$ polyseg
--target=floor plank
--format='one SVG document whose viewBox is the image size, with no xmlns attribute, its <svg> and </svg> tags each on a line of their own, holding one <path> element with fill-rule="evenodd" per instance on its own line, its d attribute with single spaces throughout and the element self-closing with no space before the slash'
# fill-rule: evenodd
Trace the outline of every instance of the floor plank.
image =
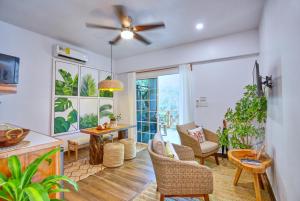
<svg viewBox="0 0 300 201">
<path fill-rule="evenodd" d="M 118 168 L 106 168 L 102 171 L 88 177 L 78 182 L 79 188 L 79 192 L 74 192 L 73 190 L 69 193 L 65 193 L 65 199 L 71 201 L 83 201 L 81 200 L 90 201 L 124 201 L 131 200 L 143 191 L 155 178 L 154 172 L 152 166 L 149 153 L 145 150 L 138 153 L 136 158 L 132 160 L 125 161 L 124 165 Z M 83 150 L 82 154 L 86 155 L 86 150 Z M 67 183 L 66 185 L 67 188 L 71 188 Z M 72 162 L 70 160 L 65 163 Z"/>
</svg>

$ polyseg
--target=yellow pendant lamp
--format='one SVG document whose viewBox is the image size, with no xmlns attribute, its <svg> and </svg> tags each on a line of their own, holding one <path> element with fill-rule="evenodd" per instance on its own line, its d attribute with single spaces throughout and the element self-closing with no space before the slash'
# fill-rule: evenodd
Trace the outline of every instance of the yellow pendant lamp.
<svg viewBox="0 0 300 201">
<path fill-rule="evenodd" d="M 121 91 L 125 88 L 124 87 L 122 82 L 118 80 L 114 80 L 113 78 L 112 65 L 112 44 L 110 41 L 111 49 L 111 80 L 103 80 L 98 83 L 98 89 L 102 91 Z"/>
</svg>

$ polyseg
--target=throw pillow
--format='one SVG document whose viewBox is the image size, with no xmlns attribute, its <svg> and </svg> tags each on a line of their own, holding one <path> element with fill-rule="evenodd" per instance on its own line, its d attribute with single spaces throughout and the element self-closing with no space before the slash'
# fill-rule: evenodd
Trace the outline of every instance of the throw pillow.
<svg viewBox="0 0 300 201">
<path fill-rule="evenodd" d="M 202 128 L 203 127 L 197 127 L 197 128 L 189 130 L 188 129 L 188 134 L 192 136 L 193 138 L 197 140 L 201 143 L 204 143 L 202 142 L 206 141 L 204 132 Z"/>
<path fill-rule="evenodd" d="M 153 151 L 157 154 L 161 155 L 165 155 L 165 146 L 164 142 L 160 133 L 159 133 L 155 134 L 155 135 L 152 141 L 152 145 Z"/>
<path fill-rule="evenodd" d="M 169 142 L 167 142 L 165 146 L 165 155 L 170 158 L 172 158 L 176 160 L 179 160 L 179 158 L 173 146 L 174 145 Z"/>
</svg>

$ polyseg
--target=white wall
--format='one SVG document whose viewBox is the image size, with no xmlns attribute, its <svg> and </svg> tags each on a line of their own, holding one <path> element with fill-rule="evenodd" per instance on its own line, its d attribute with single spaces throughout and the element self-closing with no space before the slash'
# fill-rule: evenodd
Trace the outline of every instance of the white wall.
<svg viewBox="0 0 300 201">
<path fill-rule="evenodd" d="M 218 38 L 200 41 L 179 46 L 162 50 L 139 55 L 126 58 L 122 59 L 116 61 L 116 72 L 120 73 L 125 72 L 136 71 L 144 69 L 149 69 L 153 68 L 170 66 L 187 63 L 205 61 L 238 56 L 257 53 L 259 52 L 259 45 L 258 30 L 252 30 L 250 31 L 244 32 L 230 35 Z"/>
<path fill-rule="evenodd" d="M 264 74 L 273 75 L 273 88 L 268 95 L 268 115 L 266 135 L 267 149 L 268 153 L 273 157 L 274 163 L 271 169 L 268 173 L 277 201 L 299 201 L 300 197 L 300 193 L 299 189 L 300 183 L 299 169 L 300 171 L 299 150 L 300 138 L 299 131 L 300 109 L 300 97 L 299 84 L 300 70 L 299 66 L 300 62 L 300 0 L 270 0 L 266 3 L 260 29 L 261 63 Z"/>
<path fill-rule="evenodd" d="M 52 76 L 52 46 L 55 44 L 64 44 L 82 51 L 86 53 L 89 59 L 87 65 L 104 70 L 110 71 L 110 59 L 105 57 L 64 43 L 36 33 L 5 23 L 0 21 L 0 53 L 16 56 L 20 58 L 20 76 L 17 94 L 0 96 L 0 122 L 7 122 L 22 126 L 46 134 L 50 134 L 51 110 L 51 98 Z"/>
<path fill-rule="evenodd" d="M 222 128 L 222 120 L 224 119 L 224 115 L 229 107 L 234 108 L 236 102 L 242 97 L 245 85 L 252 84 L 252 71 L 256 58 L 258 57 L 254 56 L 253 57 L 241 58 L 215 62 L 193 65 L 193 69 L 192 73 L 193 79 L 192 83 L 193 87 L 192 89 L 194 108 L 194 118 L 196 123 L 205 127 L 213 131 L 217 130 L 220 125 Z M 196 107 L 196 100 L 202 97 L 207 97 L 207 107 Z"/>
</svg>

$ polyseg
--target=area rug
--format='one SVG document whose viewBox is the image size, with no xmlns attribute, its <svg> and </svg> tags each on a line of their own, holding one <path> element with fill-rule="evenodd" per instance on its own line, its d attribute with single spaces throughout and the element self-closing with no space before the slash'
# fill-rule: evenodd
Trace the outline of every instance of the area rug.
<svg viewBox="0 0 300 201">
<path fill-rule="evenodd" d="M 210 201 L 255 201 L 255 194 L 252 180 L 252 175 L 246 172 L 242 172 L 238 185 L 236 186 L 233 185 L 233 181 L 235 173 L 236 167 L 227 160 L 224 159 L 220 160 L 220 164 L 218 167 L 213 160 L 209 158 L 206 162 L 205 165 L 209 166 L 212 169 L 214 177 L 214 191 L 212 195 L 210 195 Z M 135 201 L 158 201 L 160 197 L 160 193 L 156 191 L 156 181 L 150 183 L 146 189 L 133 200 Z M 199 198 L 166 198 L 165 201 L 194 201 L 205 200 Z M 269 195 L 266 190 L 262 190 L 262 201 L 270 201 Z"/>
<path fill-rule="evenodd" d="M 64 175 L 67 176 L 77 182 L 88 177 L 89 176 L 101 171 L 105 168 L 102 164 L 98 165 L 90 165 L 89 163 L 89 159 L 87 156 L 86 158 L 80 159 L 76 161 L 65 165 L 64 168 Z M 139 152 L 144 150 L 147 148 L 147 144 L 139 143 L 137 143 L 136 146 L 136 151 Z"/>
</svg>

